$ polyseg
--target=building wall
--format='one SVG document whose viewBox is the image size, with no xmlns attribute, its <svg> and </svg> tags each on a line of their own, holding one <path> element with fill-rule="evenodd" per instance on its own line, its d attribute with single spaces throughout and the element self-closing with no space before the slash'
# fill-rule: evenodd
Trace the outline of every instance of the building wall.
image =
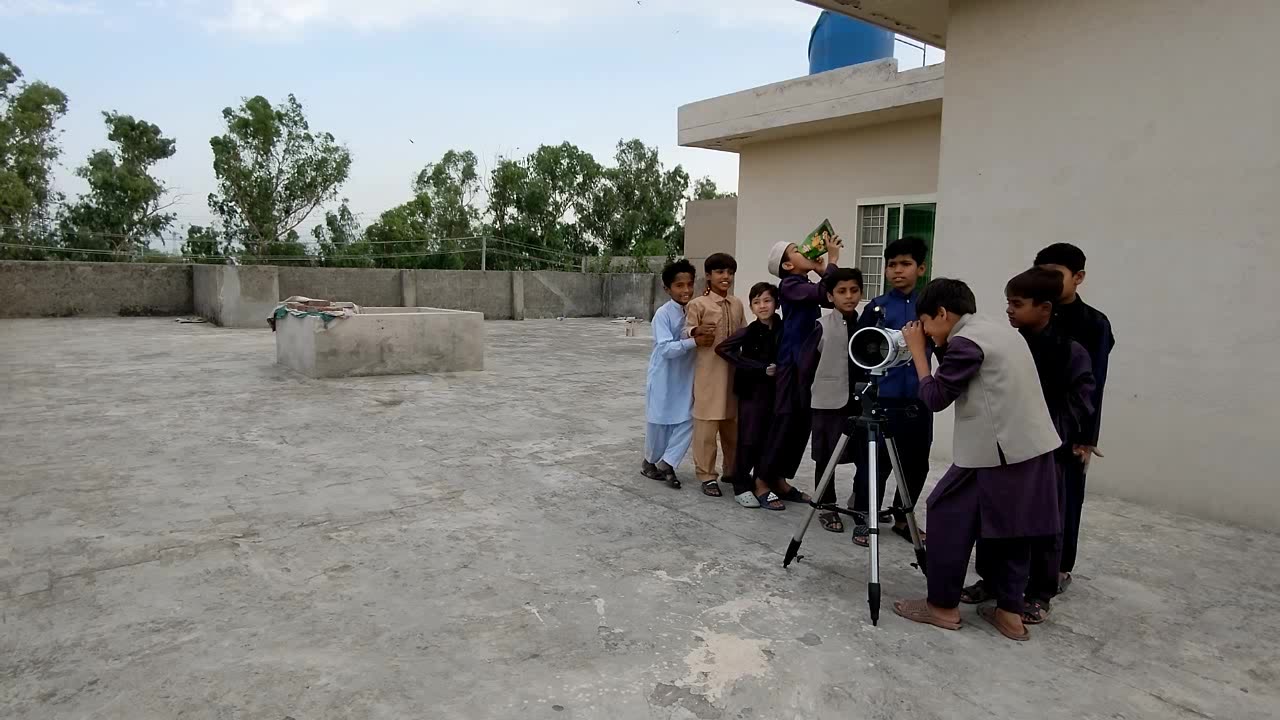
<svg viewBox="0 0 1280 720">
<path fill-rule="evenodd" d="M 684 252 L 686 257 L 704 259 L 714 253 L 721 252 L 734 253 L 736 238 L 737 198 L 730 197 L 691 201 L 686 204 L 686 218 Z"/>
<path fill-rule="evenodd" d="M 1280 2 L 1244 0 L 1228 4 L 1183 0 L 1150 0 L 1029 3 L 1016 0 L 952 0 L 948 38 L 935 275 L 957 276 L 973 284 L 982 311 L 999 312 L 1005 280 L 1030 264 L 1037 249 L 1056 240 L 1079 244 L 1089 256 L 1088 278 L 1081 295 L 1110 315 L 1118 339 L 1108 382 L 1101 444 L 1106 457 L 1095 462 L 1088 483 L 1101 492 L 1193 514 L 1271 528 L 1280 510 L 1274 449 L 1280 422 L 1280 316 L 1271 310 L 1280 262 L 1280 164 L 1277 160 L 1280 99 L 1275 78 L 1280 52 L 1272 32 L 1280 25 Z"/>
<path fill-rule="evenodd" d="M 857 129 L 748 145 L 740 153 L 736 256 L 740 265 L 735 291 L 745 300 L 751 285 L 764 279 L 776 283 L 778 278 L 769 276 L 765 265 L 770 247 L 779 240 L 800 241 L 825 217 L 845 240 L 847 261 L 852 262 L 856 235 L 856 200 L 881 196 L 930 194 L 937 190 L 940 118 L 930 117 Z"/>
</svg>

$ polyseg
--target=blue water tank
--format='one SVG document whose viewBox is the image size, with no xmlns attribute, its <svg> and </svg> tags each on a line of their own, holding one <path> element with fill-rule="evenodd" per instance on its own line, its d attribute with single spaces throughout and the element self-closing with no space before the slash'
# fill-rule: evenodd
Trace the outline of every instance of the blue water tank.
<svg viewBox="0 0 1280 720">
<path fill-rule="evenodd" d="M 895 34 L 891 31 L 839 14 L 824 10 L 820 15 L 812 31 L 809 46 L 810 75 L 838 68 L 881 59 L 893 56 Z"/>
</svg>

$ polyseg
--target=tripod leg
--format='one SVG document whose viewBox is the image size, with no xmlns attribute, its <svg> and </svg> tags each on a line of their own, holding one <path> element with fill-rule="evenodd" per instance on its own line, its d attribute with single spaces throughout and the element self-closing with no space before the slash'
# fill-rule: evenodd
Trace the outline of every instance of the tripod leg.
<svg viewBox="0 0 1280 720">
<path fill-rule="evenodd" d="M 891 462 L 892 470 L 898 491 L 899 496 L 905 499 L 906 506 L 901 508 L 905 513 L 908 526 L 917 559 L 917 565 L 921 571 L 927 575 L 927 561 L 926 552 L 914 513 L 916 499 L 912 497 L 900 469 L 902 467 L 896 443 L 892 437 L 887 437 L 885 442 Z"/>
<path fill-rule="evenodd" d="M 842 455 L 849 440 L 847 435 L 842 434 L 837 443 L 834 452 L 828 461 L 818 485 L 815 489 L 814 502 L 818 502 L 827 488 L 833 480 L 838 461 Z M 817 511 L 817 506 L 811 506 L 804 520 L 791 540 L 784 557 L 784 567 L 788 567 L 792 560 L 796 558 L 804 536 Z"/>
<path fill-rule="evenodd" d="M 870 552 L 869 564 L 868 601 L 873 626 L 878 624 L 880 605 L 880 588 L 878 568 L 879 505 L 877 491 L 878 481 L 877 464 L 878 456 L 876 427 L 868 427 L 868 466 L 866 475 L 867 489 L 867 508 L 868 544 Z"/>
</svg>

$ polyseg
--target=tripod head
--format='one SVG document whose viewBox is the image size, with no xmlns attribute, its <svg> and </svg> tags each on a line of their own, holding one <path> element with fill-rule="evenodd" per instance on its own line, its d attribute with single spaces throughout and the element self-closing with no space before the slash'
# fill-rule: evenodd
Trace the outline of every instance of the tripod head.
<svg viewBox="0 0 1280 720">
<path fill-rule="evenodd" d="M 877 430 L 885 437 L 892 437 L 895 426 L 918 417 L 920 411 L 915 404 L 885 407 L 880 403 L 879 384 L 886 371 L 882 370 L 872 370 L 868 382 L 855 383 L 853 399 L 860 403 L 861 413 L 848 419 L 848 426 L 851 432 L 853 428 L 872 428 Z"/>
</svg>

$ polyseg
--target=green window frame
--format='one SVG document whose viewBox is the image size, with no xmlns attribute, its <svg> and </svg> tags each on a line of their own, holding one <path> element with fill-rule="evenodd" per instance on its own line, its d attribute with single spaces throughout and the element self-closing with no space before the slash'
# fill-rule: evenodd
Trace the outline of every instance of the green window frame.
<svg viewBox="0 0 1280 720">
<path fill-rule="evenodd" d="M 863 272 L 865 280 L 865 296 L 869 299 L 885 293 L 883 252 L 888 243 L 905 236 L 916 236 L 924 240 L 929 250 L 926 260 L 927 268 L 917 287 L 921 289 L 931 276 L 936 220 L 936 195 L 920 195 L 864 199 L 857 202 L 857 265 Z"/>
</svg>

